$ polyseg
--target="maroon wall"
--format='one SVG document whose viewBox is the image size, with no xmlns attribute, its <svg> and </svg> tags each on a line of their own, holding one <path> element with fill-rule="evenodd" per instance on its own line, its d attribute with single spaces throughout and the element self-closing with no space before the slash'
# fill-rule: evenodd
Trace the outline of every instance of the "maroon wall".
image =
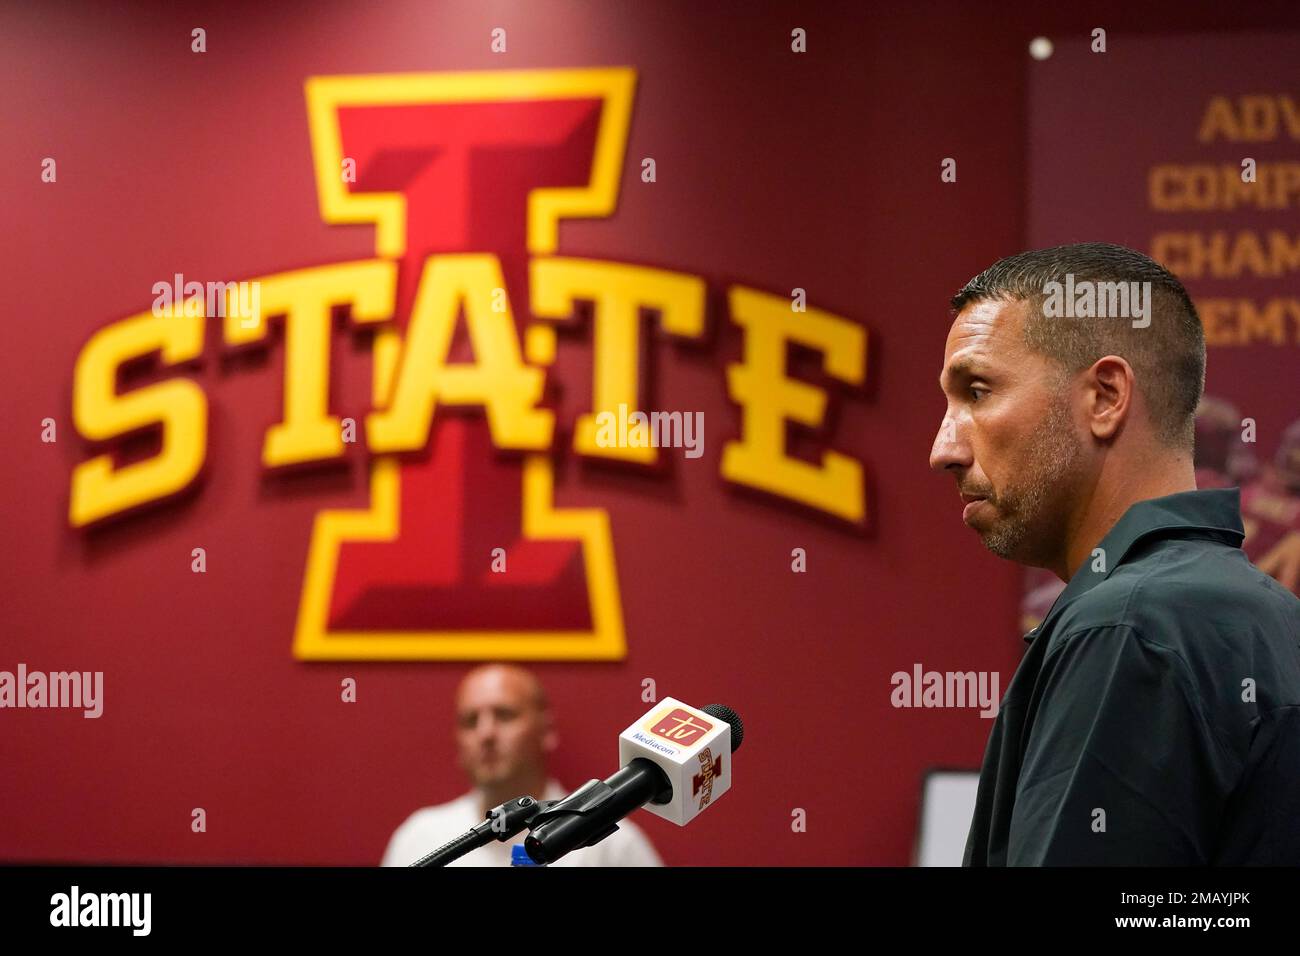
<svg viewBox="0 0 1300 956">
<path fill-rule="evenodd" d="M 740 332 L 724 319 L 711 346 L 689 351 L 659 345 L 654 386 L 659 407 L 706 411 L 707 453 L 652 477 L 583 467 L 563 456 L 558 503 L 606 508 L 612 520 L 630 652 L 624 662 L 537 664 L 556 702 L 564 745 L 554 770 L 569 785 L 613 770 L 616 733 L 642 711 L 641 680 L 653 677 L 661 695 L 734 705 L 750 728 L 732 794 L 685 832 L 651 818 L 642 822 L 670 864 L 905 864 L 910 856 L 922 773 L 930 766 L 977 767 L 991 724 L 972 710 L 903 710 L 890 707 L 890 674 L 901 669 L 1000 670 L 1004 689 L 1019 656 L 1017 569 L 986 554 L 963 525 L 952 481 L 927 473 L 926 458 L 943 407 L 936 384 L 951 293 L 974 272 L 1024 245 L 1027 42 L 1033 36 L 1156 34 L 1300 26 L 1295 4 L 1214 5 L 1101 3 L 1040 10 L 1036 3 L 878 5 L 402 2 L 385 4 L 226 5 L 198 15 L 145 5 L 114 11 L 49 3 L 0 12 L 4 298 L 0 585 L 0 668 L 104 670 L 105 716 L 51 711 L 0 711 L 0 859 L 371 864 L 406 813 L 464 790 L 451 756 L 450 693 L 467 665 L 447 663 L 301 663 L 290 644 L 312 518 L 317 511 L 364 501 L 362 454 L 346 470 L 269 478 L 258 463 L 263 430 L 278 418 L 282 361 L 277 346 L 263 363 L 223 363 L 215 343 L 194 371 L 211 404 L 208 462 L 201 486 L 182 499 L 87 534 L 67 527 L 68 476 L 89 451 L 70 423 L 73 362 L 92 331 L 149 307 L 151 284 L 174 274 L 244 278 L 373 255 L 372 229 L 324 225 L 317 209 L 302 88 L 306 76 L 348 73 L 627 65 L 637 70 L 637 90 L 617 215 L 561 226 L 560 253 L 671 268 L 705 277 L 716 298 L 733 281 L 781 295 L 803 286 L 811 303 L 865 325 L 871 340 L 867 394 L 842 397 L 830 443 L 866 463 L 870 521 L 864 534 L 727 487 L 718 474 L 721 445 L 739 429 L 737 408 L 725 399 L 723 367 L 740 356 Z M 367 353 L 340 347 L 336 409 L 365 413 Z M 566 343 L 568 388 L 585 395 L 583 343 Z M 1113 104 L 1129 124 L 1145 123 L 1141 99 Z M 635 160 L 654 156 L 659 181 L 641 184 Z M 489 53 L 488 32 L 506 26 L 509 53 Z M 191 27 L 207 29 L 209 53 L 190 53 Z M 808 54 L 789 52 L 791 28 L 807 29 Z M 39 181 L 44 156 L 58 158 L 58 184 Z M 958 183 L 940 182 L 941 158 L 958 159 Z M 791 548 L 808 550 L 808 573 L 790 573 Z M 340 702 L 339 681 L 357 678 L 358 703 Z M 59 442 L 41 444 L 39 422 L 58 420 Z M 208 833 L 190 832 L 191 808 L 207 809 Z M 208 573 L 191 573 L 189 552 L 206 548 Z M 791 832 L 792 809 L 807 810 L 807 833 Z"/>
</svg>

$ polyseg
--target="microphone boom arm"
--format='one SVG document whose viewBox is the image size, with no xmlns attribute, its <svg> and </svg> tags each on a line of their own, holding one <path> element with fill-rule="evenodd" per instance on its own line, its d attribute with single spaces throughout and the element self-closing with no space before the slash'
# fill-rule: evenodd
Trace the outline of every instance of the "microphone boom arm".
<svg viewBox="0 0 1300 956">
<path fill-rule="evenodd" d="M 553 805 L 556 801 L 540 801 L 526 795 L 500 805 L 488 811 L 484 821 L 410 865 L 414 867 L 442 867 L 477 848 L 485 845 L 493 840 L 504 842 L 531 826 L 536 817 Z"/>
</svg>

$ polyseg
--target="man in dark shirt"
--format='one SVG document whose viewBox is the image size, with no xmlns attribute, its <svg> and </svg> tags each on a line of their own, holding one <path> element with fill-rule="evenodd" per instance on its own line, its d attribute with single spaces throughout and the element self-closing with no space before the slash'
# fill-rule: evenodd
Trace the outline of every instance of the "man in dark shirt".
<svg viewBox="0 0 1300 956">
<path fill-rule="evenodd" d="M 1002 701 L 986 751 L 964 861 L 966 865 L 1147 864 L 1300 864 L 1300 600 L 1245 560 L 1237 490 L 1196 490 L 1192 461 L 1194 416 L 1204 382 L 1205 346 L 1198 314 L 1178 279 L 1141 253 L 1109 244 L 1089 243 L 1024 253 L 996 263 L 957 293 L 940 382 L 949 404 L 931 453 L 931 466 L 955 476 L 964 506 L 963 519 L 997 555 L 1053 572 L 1069 584 L 1038 627 Z"/>
</svg>

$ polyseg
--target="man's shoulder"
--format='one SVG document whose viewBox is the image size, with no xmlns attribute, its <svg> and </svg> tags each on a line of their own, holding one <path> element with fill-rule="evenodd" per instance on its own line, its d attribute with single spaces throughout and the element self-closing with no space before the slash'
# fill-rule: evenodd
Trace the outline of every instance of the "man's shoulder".
<svg viewBox="0 0 1300 956">
<path fill-rule="evenodd" d="M 1053 650 L 1080 638 L 1098 636 L 1140 644 L 1142 654 L 1129 660 L 1159 661 L 1182 674 L 1185 684 L 1205 703 L 1240 701 L 1243 680 L 1248 678 L 1259 687 L 1261 709 L 1300 702 L 1300 599 L 1251 564 L 1239 548 L 1206 546 L 1204 541 L 1167 541 L 1138 560 L 1122 564 L 1064 608 L 1054 629 Z"/>
<path fill-rule="evenodd" d="M 410 814 L 392 833 L 385 852 L 383 865 L 390 866 L 406 865 L 472 826 L 476 809 L 470 794 L 445 803 L 421 808 Z"/>
<path fill-rule="evenodd" d="M 472 799 L 467 795 L 439 804 L 420 808 L 409 815 L 397 828 L 396 834 L 438 826 L 445 820 L 452 817 L 461 817 L 473 810 L 469 805 Z"/>
<path fill-rule="evenodd" d="M 1064 609 L 1058 627 L 1070 631 L 1111 626 L 1124 627 L 1151 640 L 1180 641 L 1207 630 L 1259 631 L 1294 644 L 1300 637 L 1300 601 L 1284 587 L 1252 565 L 1240 548 L 1207 544 L 1199 540 L 1165 541 L 1136 560 L 1124 562 Z M 1085 573 L 1104 573 L 1104 568 Z"/>
</svg>

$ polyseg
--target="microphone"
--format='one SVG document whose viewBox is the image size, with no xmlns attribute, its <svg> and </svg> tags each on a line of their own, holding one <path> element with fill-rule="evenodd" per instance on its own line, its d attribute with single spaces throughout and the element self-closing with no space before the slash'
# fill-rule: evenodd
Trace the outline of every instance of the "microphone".
<svg viewBox="0 0 1300 956">
<path fill-rule="evenodd" d="M 683 826 L 731 788 L 731 754 L 738 749 L 745 733 L 738 713 L 720 704 L 698 709 L 672 698 L 666 698 L 619 735 L 619 761 L 623 768 L 603 781 L 593 779 L 567 797 L 538 814 L 529 822 L 531 832 L 523 846 L 533 861 L 549 865 L 575 849 L 596 844 L 617 830 L 617 823 L 640 807 Z"/>
</svg>

